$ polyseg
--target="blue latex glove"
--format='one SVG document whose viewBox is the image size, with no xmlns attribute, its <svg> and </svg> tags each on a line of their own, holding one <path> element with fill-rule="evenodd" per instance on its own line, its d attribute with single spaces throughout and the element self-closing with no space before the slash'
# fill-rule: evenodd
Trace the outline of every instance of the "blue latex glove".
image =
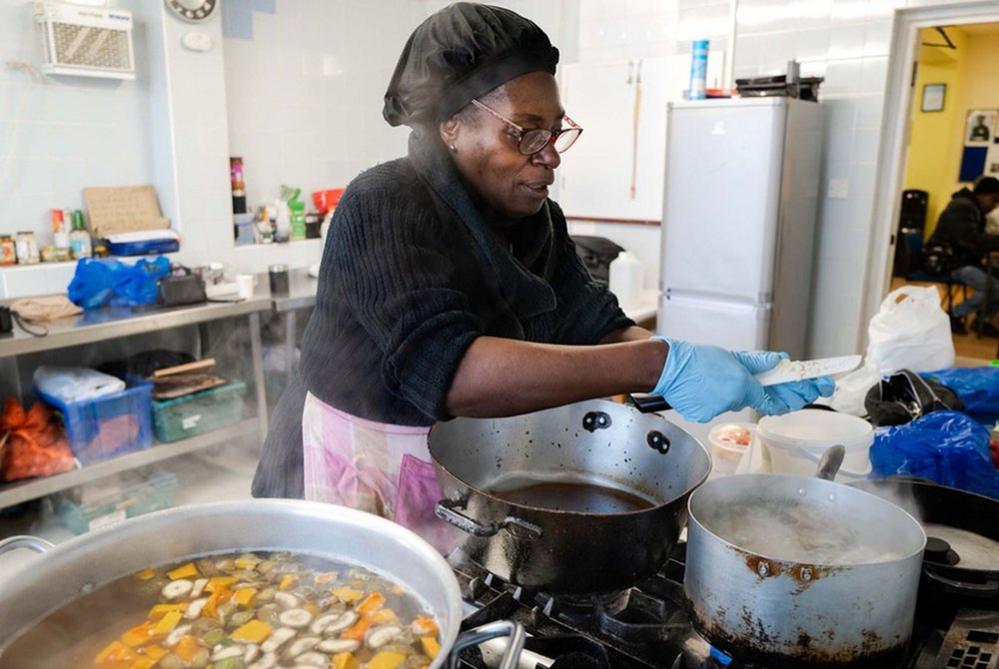
<svg viewBox="0 0 999 669">
<path fill-rule="evenodd" d="M 780 414 L 799 409 L 823 395 L 830 395 L 834 387 L 832 380 L 827 378 L 778 385 L 764 388 L 752 376 L 771 369 L 788 356 L 772 352 L 731 352 L 717 347 L 700 345 L 658 337 L 669 345 L 670 350 L 659 380 L 652 393 L 664 397 L 685 419 L 697 422 L 707 422 L 723 412 L 740 410 L 749 407 L 764 415 Z"/>
</svg>

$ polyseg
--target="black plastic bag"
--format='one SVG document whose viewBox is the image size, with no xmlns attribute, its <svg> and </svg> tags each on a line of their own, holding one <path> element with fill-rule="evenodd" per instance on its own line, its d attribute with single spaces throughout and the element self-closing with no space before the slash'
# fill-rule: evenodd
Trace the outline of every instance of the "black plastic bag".
<svg viewBox="0 0 999 669">
<path fill-rule="evenodd" d="M 865 403 L 870 422 L 877 427 L 903 425 L 932 412 L 941 410 L 964 411 L 964 405 L 953 390 L 934 381 L 924 378 L 915 372 L 908 370 L 903 370 L 881 381 L 868 392 Z"/>
</svg>

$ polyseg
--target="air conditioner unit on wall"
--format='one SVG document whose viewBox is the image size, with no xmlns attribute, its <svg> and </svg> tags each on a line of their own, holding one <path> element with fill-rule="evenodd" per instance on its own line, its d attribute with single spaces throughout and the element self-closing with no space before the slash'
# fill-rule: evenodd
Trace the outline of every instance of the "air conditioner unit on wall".
<svg viewBox="0 0 999 669">
<path fill-rule="evenodd" d="M 135 79 L 135 67 L 132 34 L 133 23 L 132 16 L 129 11 L 49 2 L 35 2 L 35 19 L 42 32 L 44 55 L 42 71 L 48 74 L 123 79 Z"/>
</svg>

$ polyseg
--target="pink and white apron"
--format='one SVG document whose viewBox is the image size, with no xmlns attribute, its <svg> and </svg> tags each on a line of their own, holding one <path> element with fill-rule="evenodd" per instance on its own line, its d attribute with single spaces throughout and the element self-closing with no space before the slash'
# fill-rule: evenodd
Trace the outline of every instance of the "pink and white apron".
<svg viewBox="0 0 999 669">
<path fill-rule="evenodd" d="M 453 528 L 434 516 L 434 506 L 442 497 L 427 445 L 428 427 L 402 426 L 375 422 L 357 417 L 328 405 L 309 393 L 306 398 L 303 415 L 304 493 L 307 500 L 339 504 L 373 513 L 390 519 L 414 531 L 444 553 L 454 547 L 456 537 Z"/>
</svg>

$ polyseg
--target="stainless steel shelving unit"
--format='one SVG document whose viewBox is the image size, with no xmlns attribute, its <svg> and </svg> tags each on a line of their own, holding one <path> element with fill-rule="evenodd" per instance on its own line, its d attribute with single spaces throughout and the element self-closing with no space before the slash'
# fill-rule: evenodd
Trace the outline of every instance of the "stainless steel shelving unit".
<svg viewBox="0 0 999 669">
<path fill-rule="evenodd" d="M 0 508 L 5 508 L 109 476 L 159 462 L 209 447 L 252 435 L 259 429 L 258 418 L 249 418 L 231 426 L 169 444 L 154 444 L 148 448 L 112 458 L 58 475 L 8 483 L 0 486 Z"/>
<path fill-rule="evenodd" d="M 239 302 L 213 303 L 168 309 L 133 311 L 125 309 L 103 309 L 47 324 L 48 336 L 34 337 L 16 328 L 13 334 L 0 338 L 0 359 L 32 353 L 37 353 L 189 325 L 201 324 L 220 319 L 246 316 L 249 333 L 255 391 L 256 417 L 246 419 L 235 425 L 174 443 L 159 444 L 54 476 L 0 484 L 0 509 L 5 508 L 108 476 L 256 434 L 262 441 L 267 429 L 267 406 L 261 340 L 260 313 L 272 310 L 273 303 L 265 280 L 251 299 Z"/>
</svg>

